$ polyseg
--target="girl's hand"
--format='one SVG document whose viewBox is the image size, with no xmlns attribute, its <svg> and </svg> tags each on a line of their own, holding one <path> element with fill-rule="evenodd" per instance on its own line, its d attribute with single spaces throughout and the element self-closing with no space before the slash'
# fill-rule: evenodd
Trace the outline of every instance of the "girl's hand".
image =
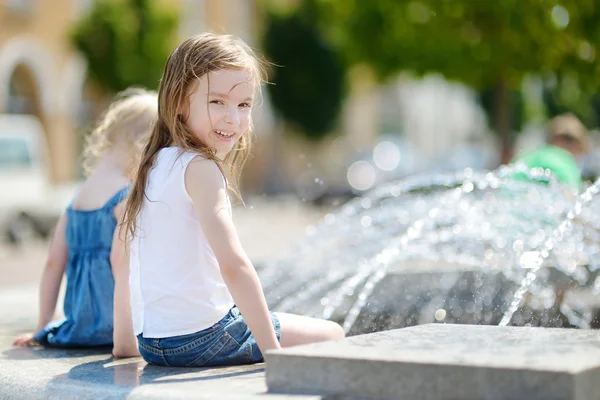
<svg viewBox="0 0 600 400">
<path fill-rule="evenodd" d="M 36 340 L 33 339 L 34 334 L 30 333 L 25 334 L 21 335 L 14 340 L 13 344 L 14 346 L 25 347 L 30 347 L 35 346 L 39 344 Z"/>
<path fill-rule="evenodd" d="M 118 359 L 123 358 L 137 357 L 141 356 L 137 348 L 127 348 L 123 349 L 123 348 L 120 349 L 116 347 L 113 347 L 112 352 L 113 357 Z"/>
</svg>

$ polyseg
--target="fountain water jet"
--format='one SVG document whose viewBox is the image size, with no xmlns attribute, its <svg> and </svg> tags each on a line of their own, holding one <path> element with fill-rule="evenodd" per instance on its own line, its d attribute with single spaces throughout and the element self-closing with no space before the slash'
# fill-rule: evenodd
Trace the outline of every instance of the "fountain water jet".
<svg viewBox="0 0 600 400">
<path fill-rule="evenodd" d="M 452 175 L 423 176 L 380 186 L 361 198 L 353 200 L 336 213 L 329 214 L 289 256 L 265 266 L 259 271 L 272 309 L 328 317 L 344 324 L 351 334 L 431 322 L 449 322 L 497 324 L 529 271 L 521 267 L 549 239 L 577 198 L 574 191 L 558 184 L 543 170 L 528 171 L 523 165 L 503 167 L 493 172 L 475 172 L 468 170 Z M 579 287 L 594 287 L 600 241 L 599 206 L 590 199 L 576 209 L 579 215 L 563 240 L 557 243 L 539 268 L 540 279 L 526 288 L 525 302 L 511 323 L 550 326 L 574 325 L 585 327 L 591 318 L 571 297 L 569 290 Z M 516 173 L 527 174 L 529 180 L 514 179 Z M 541 185 L 538 180 L 551 181 Z"/>
<path fill-rule="evenodd" d="M 555 244 L 563 239 L 564 235 L 571 226 L 574 218 L 581 214 L 583 206 L 590 202 L 593 198 L 600 190 L 600 178 L 580 196 L 571 210 L 567 213 L 566 217 L 554 231 L 552 235 L 544 244 L 544 248 L 540 251 L 535 253 L 533 258 L 521 259 L 520 262 L 523 268 L 530 269 L 517 292 L 513 301 L 500 322 L 499 326 L 506 326 L 510 321 L 514 313 L 518 308 L 522 300 L 524 295 L 531 284 L 536 278 L 536 274 L 543 265 L 544 260 L 549 256 Z"/>
</svg>

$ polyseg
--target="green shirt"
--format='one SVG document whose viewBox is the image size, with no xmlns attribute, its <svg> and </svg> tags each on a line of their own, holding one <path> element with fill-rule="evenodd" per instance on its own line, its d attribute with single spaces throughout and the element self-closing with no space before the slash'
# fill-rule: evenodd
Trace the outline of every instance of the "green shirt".
<svg viewBox="0 0 600 400">
<path fill-rule="evenodd" d="M 580 171 L 575 159 L 571 153 L 561 148 L 551 145 L 547 145 L 525 154 L 516 157 L 512 162 L 524 162 L 530 168 L 540 168 L 549 169 L 556 177 L 558 181 L 570 185 L 580 187 L 582 183 Z M 518 174 L 517 179 L 527 179 L 523 174 Z"/>
</svg>

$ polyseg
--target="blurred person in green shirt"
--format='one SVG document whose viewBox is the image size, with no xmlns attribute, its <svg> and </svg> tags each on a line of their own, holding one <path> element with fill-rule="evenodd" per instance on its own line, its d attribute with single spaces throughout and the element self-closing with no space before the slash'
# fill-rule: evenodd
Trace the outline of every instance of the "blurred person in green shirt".
<svg viewBox="0 0 600 400">
<path fill-rule="evenodd" d="M 583 157 L 588 151 L 589 146 L 588 131 L 581 121 L 573 113 L 566 113 L 557 116 L 550 121 L 546 130 L 546 145 L 527 153 L 518 156 L 511 162 L 524 162 L 530 169 L 535 168 L 549 169 L 559 182 L 580 188 L 582 183 L 580 167 L 579 164 Z M 519 174 L 516 178 L 521 179 L 526 178 L 523 174 Z"/>
</svg>

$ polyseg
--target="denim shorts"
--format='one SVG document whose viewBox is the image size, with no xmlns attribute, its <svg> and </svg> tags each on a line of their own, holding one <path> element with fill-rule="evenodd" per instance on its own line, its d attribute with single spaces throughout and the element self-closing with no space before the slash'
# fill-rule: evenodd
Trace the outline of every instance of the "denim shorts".
<svg viewBox="0 0 600 400">
<path fill-rule="evenodd" d="M 265 360 L 257 344 L 246 323 L 235 305 L 222 319 L 211 327 L 192 334 L 163 338 L 144 338 L 141 333 L 137 336 L 139 351 L 144 360 L 150 364 L 162 366 L 185 367 L 208 367 L 257 363 Z M 278 341 L 281 336 L 279 319 L 271 312 L 271 318 Z"/>
</svg>

